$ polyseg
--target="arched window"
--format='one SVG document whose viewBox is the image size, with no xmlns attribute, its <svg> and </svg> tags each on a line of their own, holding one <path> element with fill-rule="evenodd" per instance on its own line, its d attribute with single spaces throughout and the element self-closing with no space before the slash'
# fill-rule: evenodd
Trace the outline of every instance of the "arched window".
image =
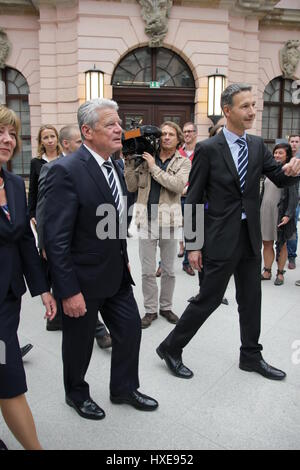
<svg viewBox="0 0 300 470">
<path fill-rule="evenodd" d="M 112 81 L 113 86 L 138 86 L 149 87 L 150 82 L 158 82 L 160 87 L 179 87 L 194 88 L 194 80 L 190 70 L 185 63 L 177 54 L 170 50 L 163 48 L 154 48 L 144 47 L 135 50 L 128 54 L 120 63 L 116 69 Z"/>
<path fill-rule="evenodd" d="M 22 147 L 20 152 L 8 163 L 8 169 L 24 177 L 29 175 L 31 155 L 30 117 L 30 113 L 28 101 L 29 88 L 26 80 L 22 74 L 13 68 L 6 67 L 2 70 L 0 70 L 0 79 L 5 83 L 6 101 L 6 106 L 15 111 L 21 121 L 21 129 Z"/>
<path fill-rule="evenodd" d="M 194 116 L 195 82 L 191 70 L 181 57 L 171 50 L 164 48 L 156 48 L 142 47 L 132 51 L 120 61 L 114 72 L 112 79 L 113 91 L 113 97 L 120 106 L 119 113 L 125 129 L 129 129 L 133 123 L 141 122 L 148 124 L 158 125 L 167 120 L 171 120 L 182 126 L 185 122 L 193 120 Z"/>
<path fill-rule="evenodd" d="M 292 102 L 292 97 L 293 91 L 292 85 L 293 81 L 282 77 L 278 77 L 269 82 L 264 91 L 264 107 L 262 117 L 262 136 L 267 144 L 272 145 L 274 144 L 277 138 L 288 138 L 288 136 L 295 133 L 299 133 L 300 127 L 300 107 Z"/>
</svg>

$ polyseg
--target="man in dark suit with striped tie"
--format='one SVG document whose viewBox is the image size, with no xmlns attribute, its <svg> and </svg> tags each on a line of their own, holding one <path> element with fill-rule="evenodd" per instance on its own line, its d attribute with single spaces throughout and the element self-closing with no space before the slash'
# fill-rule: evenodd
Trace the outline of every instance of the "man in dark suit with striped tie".
<svg viewBox="0 0 300 470">
<path fill-rule="evenodd" d="M 88 419 L 101 420 L 106 414 L 91 398 L 88 384 L 85 379 L 92 352 L 94 336 L 98 312 L 100 310 L 103 318 L 111 333 L 112 345 L 110 396 L 112 403 L 121 404 L 128 404 L 140 410 L 154 411 L 158 405 L 157 401 L 139 392 L 138 365 L 141 331 L 141 323 L 137 305 L 131 287 L 133 283 L 129 269 L 126 241 L 126 209 L 123 196 L 125 189 L 120 170 L 110 157 L 113 152 L 121 149 L 122 130 L 117 105 L 113 100 L 98 99 L 84 102 L 78 110 L 78 122 L 82 137 L 83 145 L 69 157 L 61 159 L 49 169 L 45 188 L 44 237 L 45 248 L 51 271 L 54 287 L 63 307 L 63 362 L 66 403 L 75 409 L 80 416 Z M 121 229 L 125 220 L 125 230 Z"/>
<path fill-rule="evenodd" d="M 283 167 L 276 162 L 260 137 L 246 134 L 246 130 L 251 128 L 255 117 L 255 102 L 249 85 L 241 84 L 232 84 L 225 89 L 221 98 L 221 105 L 227 121 L 226 127 L 216 136 L 197 144 L 191 172 L 186 204 L 191 206 L 192 220 L 184 223 L 191 223 L 193 230 L 202 228 L 196 226 L 196 205 L 202 203 L 205 192 L 209 207 L 204 212 L 204 242 L 203 249 L 192 239 L 187 240 L 191 267 L 200 271 L 205 265 L 205 273 L 199 294 L 191 300 L 175 328 L 157 349 L 157 353 L 175 375 L 182 378 L 192 378 L 193 372 L 182 363 L 182 351 L 210 315 L 221 304 L 230 276 L 234 274 L 240 324 L 241 342 L 239 367 L 246 371 L 254 371 L 269 379 L 282 380 L 286 374 L 266 363 L 261 354 L 262 347 L 259 342 L 261 319 L 261 283 L 260 279 L 261 261 L 261 236 L 259 202 L 260 178 L 263 173 L 279 187 L 295 184 L 298 179 L 293 177 L 300 173 L 299 161 L 293 159 Z"/>
</svg>

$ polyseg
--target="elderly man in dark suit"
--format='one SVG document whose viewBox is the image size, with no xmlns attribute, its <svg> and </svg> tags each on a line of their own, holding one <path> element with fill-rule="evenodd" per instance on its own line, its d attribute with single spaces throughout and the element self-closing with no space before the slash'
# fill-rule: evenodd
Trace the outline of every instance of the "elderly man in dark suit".
<svg viewBox="0 0 300 470">
<path fill-rule="evenodd" d="M 221 105 L 227 120 L 226 127 L 216 136 L 197 144 L 190 177 L 190 182 L 186 204 L 192 207 L 192 226 L 195 230 L 196 206 L 203 202 L 204 191 L 209 205 L 204 217 L 204 246 L 190 246 L 189 258 L 191 266 L 199 271 L 205 266 L 205 273 L 200 293 L 192 299 L 175 328 L 157 349 L 157 353 L 175 375 L 182 378 L 191 378 L 194 374 L 182 362 L 182 351 L 210 315 L 221 304 L 230 276 L 234 274 L 240 323 L 241 341 L 239 368 L 246 371 L 254 371 L 269 379 L 280 380 L 284 379 L 285 373 L 267 364 L 261 354 L 262 347 L 259 342 L 261 319 L 261 283 L 260 279 L 261 261 L 261 238 L 259 200 L 260 178 L 263 173 L 279 187 L 295 184 L 298 179 L 292 177 L 300 174 L 300 162 L 295 158 L 283 167 L 276 162 L 260 137 L 246 134 L 246 130 L 251 128 L 255 117 L 255 103 L 250 86 L 243 84 L 232 84 L 225 89 L 221 98 Z"/>
<path fill-rule="evenodd" d="M 113 152 L 121 149 L 121 139 L 122 131 L 117 104 L 112 100 L 99 99 L 86 102 L 78 109 L 78 122 L 84 144 L 72 155 L 59 161 L 49 169 L 46 183 L 44 235 L 46 253 L 49 261 L 55 290 L 62 301 L 63 311 L 63 355 L 64 381 L 67 404 L 75 409 L 80 416 L 89 419 L 102 419 L 105 415 L 104 411 L 92 400 L 85 376 L 91 357 L 98 311 L 101 310 L 102 316 L 110 331 L 112 338 L 112 347 L 110 397 L 112 402 L 129 404 L 140 410 L 155 410 L 158 405 L 157 401 L 139 392 L 138 363 L 141 332 L 141 323 L 137 305 L 133 295 L 131 284 L 133 284 L 129 269 L 126 242 L 127 226 L 123 238 L 122 221 L 126 212 L 123 197 L 125 190 L 120 170 L 110 157 Z"/>
<path fill-rule="evenodd" d="M 48 171 L 58 160 L 54 160 L 42 166 L 40 173 L 38 184 L 38 193 L 36 209 L 36 228 L 38 236 L 38 244 L 48 275 L 50 284 L 52 284 L 45 253 L 44 246 L 44 239 L 43 235 L 44 227 L 45 188 Z M 72 125 L 67 125 L 60 129 L 59 134 L 59 142 L 63 151 L 59 158 L 59 159 L 72 154 L 79 148 L 82 142 L 81 135 L 78 126 Z M 98 345 L 101 349 L 105 349 L 111 347 L 111 338 L 104 324 L 98 319 L 96 324 L 95 337 Z M 47 320 L 46 327 L 47 331 L 53 331 L 62 330 L 62 315 L 63 315 L 60 303 L 59 301 L 57 304 L 57 314 L 54 320 L 51 321 Z"/>
</svg>

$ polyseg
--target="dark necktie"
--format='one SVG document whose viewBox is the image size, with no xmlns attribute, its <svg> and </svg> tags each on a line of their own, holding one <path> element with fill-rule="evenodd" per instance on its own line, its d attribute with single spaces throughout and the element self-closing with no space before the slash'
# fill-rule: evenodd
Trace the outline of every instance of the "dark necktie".
<svg viewBox="0 0 300 470">
<path fill-rule="evenodd" d="M 246 140 L 243 138 L 238 138 L 235 142 L 239 145 L 240 149 L 239 148 L 238 159 L 238 172 L 240 180 L 240 186 L 242 193 L 244 190 L 246 177 L 248 164 L 248 149 Z"/>
<path fill-rule="evenodd" d="M 122 205 L 118 188 L 114 175 L 113 171 L 113 167 L 111 163 L 112 162 L 107 161 L 103 164 L 106 169 L 108 173 L 108 179 L 109 185 L 111 189 L 112 195 L 115 202 L 115 204 L 119 214 L 120 219 L 121 218 L 122 212 Z"/>
</svg>

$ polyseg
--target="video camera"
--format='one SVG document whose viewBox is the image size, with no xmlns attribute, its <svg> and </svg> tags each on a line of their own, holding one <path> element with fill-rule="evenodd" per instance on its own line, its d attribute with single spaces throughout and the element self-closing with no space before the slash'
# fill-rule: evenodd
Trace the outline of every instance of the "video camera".
<svg viewBox="0 0 300 470">
<path fill-rule="evenodd" d="M 143 152 L 147 152 L 155 157 L 156 154 L 159 148 L 160 138 L 162 134 L 161 130 L 157 127 L 152 125 L 145 125 L 141 126 L 138 126 L 129 130 L 124 132 L 122 136 L 122 144 L 123 146 L 122 151 L 123 155 L 129 159 L 129 160 L 134 159 L 135 161 L 135 168 L 145 161 L 142 156 Z M 132 126 L 134 126 L 136 122 L 132 121 Z"/>
</svg>

